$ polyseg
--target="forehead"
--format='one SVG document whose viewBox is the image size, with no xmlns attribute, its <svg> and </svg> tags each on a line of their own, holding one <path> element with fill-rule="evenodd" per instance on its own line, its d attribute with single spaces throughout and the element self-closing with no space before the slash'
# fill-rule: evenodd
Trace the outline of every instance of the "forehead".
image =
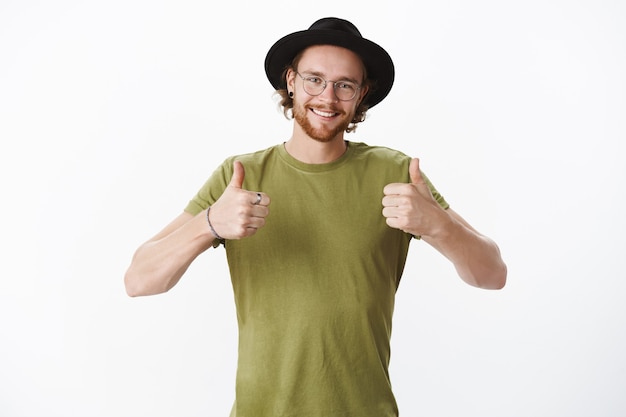
<svg viewBox="0 0 626 417">
<path fill-rule="evenodd" d="M 298 64 L 298 71 L 314 71 L 332 77 L 362 79 L 364 75 L 364 65 L 361 59 L 357 54 L 350 50 L 342 47 L 330 45 L 315 45 L 307 48 L 303 51 Z"/>
</svg>

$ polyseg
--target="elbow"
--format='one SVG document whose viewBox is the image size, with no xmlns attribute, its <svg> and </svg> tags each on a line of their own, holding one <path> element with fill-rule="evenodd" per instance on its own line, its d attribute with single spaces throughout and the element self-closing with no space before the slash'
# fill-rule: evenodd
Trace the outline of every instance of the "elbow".
<svg viewBox="0 0 626 417">
<path fill-rule="evenodd" d="M 506 284 L 508 272 L 507 265 L 503 262 L 502 261 L 501 266 L 495 279 L 495 284 L 493 289 L 499 290 L 504 288 Z"/>
<path fill-rule="evenodd" d="M 506 284 L 506 277 L 502 277 L 504 278 L 497 279 L 489 282 L 489 283 L 478 286 L 483 289 L 494 290 L 500 290 L 504 288 Z"/>
<path fill-rule="evenodd" d="M 135 277 L 133 273 L 129 269 L 126 273 L 124 277 L 124 283 L 126 294 L 130 297 L 136 297 L 146 295 L 145 290 L 142 285 L 139 284 L 140 280 Z"/>
<path fill-rule="evenodd" d="M 129 284 L 125 282 L 125 287 L 126 293 L 129 297 L 133 298 L 141 296 L 145 294 L 140 291 L 136 286 L 130 285 Z"/>
<path fill-rule="evenodd" d="M 136 297 L 154 295 L 166 292 L 170 289 L 168 288 L 160 288 L 154 285 L 150 285 L 148 277 L 136 273 L 131 269 L 129 269 L 124 276 L 124 284 L 126 293 L 130 297 Z"/>
<path fill-rule="evenodd" d="M 493 269 L 489 274 L 485 274 L 485 278 L 476 281 L 476 286 L 483 289 L 500 290 L 504 288 L 506 284 L 507 278 L 507 268 L 506 263 L 502 262 L 498 267 Z"/>
</svg>

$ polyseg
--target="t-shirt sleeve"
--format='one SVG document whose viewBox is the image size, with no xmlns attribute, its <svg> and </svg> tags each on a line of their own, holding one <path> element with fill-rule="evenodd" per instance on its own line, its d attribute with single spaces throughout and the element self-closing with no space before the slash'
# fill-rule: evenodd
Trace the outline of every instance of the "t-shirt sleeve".
<svg viewBox="0 0 626 417">
<path fill-rule="evenodd" d="M 216 169 L 196 194 L 189 202 L 183 211 L 196 215 L 210 206 L 220 197 L 228 185 L 232 176 L 234 158 L 228 158 Z"/>
<path fill-rule="evenodd" d="M 444 198 L 438 191 L 434 186 L 427 176 L 422 172 L 422 176 L 430 189 L 432 195 L 439 205 L 445 210 L 449 208 L 450 207 L 446 200 Z"/>
</svg>

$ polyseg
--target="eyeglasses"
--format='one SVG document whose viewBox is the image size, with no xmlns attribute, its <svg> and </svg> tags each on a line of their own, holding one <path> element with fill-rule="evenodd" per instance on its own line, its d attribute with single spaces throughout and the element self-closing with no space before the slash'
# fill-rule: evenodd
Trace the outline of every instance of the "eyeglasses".
<svg viewBox="0 0 626 417">
<path fill-rule="evenodd" d="M 303 86 L 306 93 L 312 96 L 319 96 L 325 89 L 328 83 L 332 83 L 335 95 L 340 101 L 349 101 L 354 99 L 361 87 L 357 84 L 353 82 L 345 80 L 335 81 L 328 81 L 316 75 L 308 74 L 303 75 L 296 71 L 296 75 L 297 73 L 303 81 Z"/>
</svg>

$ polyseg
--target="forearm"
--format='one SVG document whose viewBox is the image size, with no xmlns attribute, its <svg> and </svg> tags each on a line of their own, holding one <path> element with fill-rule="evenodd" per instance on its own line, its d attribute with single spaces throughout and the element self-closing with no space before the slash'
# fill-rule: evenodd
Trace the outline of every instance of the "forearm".
<svg viewBox="0 0 626 417">
<path fill-rule="evenodd" d="M 206 210 L 194 217 L 189 214 L 181 215 L 161 233 L 139 247 L 133 257 L 131 264 L 126 273 L 124 280 L 127 293 L 131 296 L 153 295 L 165 292 L 172 288 L 178 282 L 194 259 L 212 245 L 215 239 L 206 222 Z"/>
<path fill-rule="evenodd" d="M 432 236 L 424 236 L 423 239 L 434 247 L 452 262 L 460 277 L 470 285 L 487 289 L 501 289 L 506 284 L 507 268 L 501 257 L 500 251 L 497 245 L 489 238 L 480 234 L 455 213 L 451 210 L 447 210 L 448 221 L 444 223 L 437 233 Z"/>
</svg>

